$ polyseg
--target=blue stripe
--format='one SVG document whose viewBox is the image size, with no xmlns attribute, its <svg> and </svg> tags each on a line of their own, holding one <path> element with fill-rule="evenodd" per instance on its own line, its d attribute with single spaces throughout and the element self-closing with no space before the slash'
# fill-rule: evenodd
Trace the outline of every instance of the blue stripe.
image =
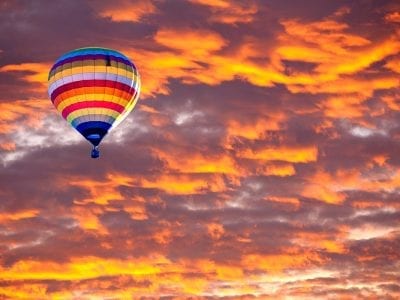
<svg viewBox="0 0 400 300">
<path fill-rule="evenodd" d="M 59 66 L 77 61 L 91 60 L 102 59 L 106 59 L 108 58 L 113 61 L 120 62 L 135 69 L 136 68 L 135 66 L 130 60 L 112 55 L 96 54 L 80 54 L 82 55 L 78 55 L 60 60 L 59 60 L 54 64 L 49 73 L 49 78 L 53 75 L 53 71 Z"/>
<path fill-rule="evenodd" d="M 87 140 L 95 146 L 98 146 L 101 141 L 108 132 L 108 131 L 111 127 L 111 125 L 107 123 L 98 121 L 90 121 L 88 122 L 82 123 L 76 127 L 76 130 L 82 134 Z"/>
<path fill-rule="evenodd" d="M 80 127 L 78 126 L 84 123 L 91 122 L 100 122 L 109 124 L 110 126 L 110 128 L 115 121 L 115 118 L 111 117 L 112 116 L 94 114 L 90 114 L 88 115 L 79 117 L 75 119 L 71 122 L 71 125 L 75 128 Z M 96 121 L 89 121 L 90 119 L 91 118 L 96 119 Z"/>
<path fill-rule="evenodd" d="M 116 51 L 111 49 L 99 48 L 84 48 L 80 49 L 77 49 L 66 53 L 57 59 L 56 63 L 65 59 L 77 56 L 92 54 L 96 54 L 113 55 L 124 59 L 129 60 L 126 56 Z"/>
<path fill-rule="evenodd" d="M 97 121 L 91 121 L 83 123 L 82 123 L 75 128 L 81 133 L 88 129 L 98 129 L 108 131 L 111 126 L 111 124 L 105 122 Z"/>
</svg>

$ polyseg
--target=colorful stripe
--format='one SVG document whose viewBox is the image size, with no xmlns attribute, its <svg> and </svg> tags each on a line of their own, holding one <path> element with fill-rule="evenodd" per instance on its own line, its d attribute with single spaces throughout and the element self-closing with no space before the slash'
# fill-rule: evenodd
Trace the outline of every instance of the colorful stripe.
<svg viewBox="0 0 400 300">
<path fill-rule="evenodd" d="M 101 141 L 111 128 L 111 124 L 105 122 L 99 121 L 91 121 L 80 124 L 75 129 L 80 133 L 90 142 L 95 146 L 98 146 Z M 92 140 L 91 136 L 96 135 L 99 137 Z"/>
<path fill-rule="evenodd" d="M 114 103 L 119 105 L 125 107 L 130 103 L 130 101 L 124 98 L 120 97 L 115 97 L 114 95 L 110 94 L 86 94 L 85 96 L 81 95 L 74 96 L 67 98 L 62 101 L 58 103 L 55 102 L 54 105 L 59 112 L 62 112 L 64 109 L 72 104 L 79 103 L 84 103 L 87 101 L 100 101 L 110 103 Z M 82 99 L 85 97 L 87 99 Z"/>
<path fill-rule="evenodd" d="M 69 114 L 66 119 L 69 123 L 71 123 L 77 118 L 82 116 L 89 115 L 92 117 L 94 115 L 103 115 L 108 117 L 112 117 L 115 120 L 121 114 L 113 109 L 101 108 L 95 108 L 91 107 L 89 108 L 83 108 L 70 113 Z"/>
<path fill-rule="evenodd" d="M 105 108 L 113 110 L 117 112 L 122 113 L 123 112 L 125 108 L 123 106 L 116 103 L 109 102 L 103 101 L 87 101 L 83 102 L 80 102 L 72 104 L 68 106 L 62 110 L 62 117 L 67 118 L 69 114 L 75 111 L 88 108 L 88 107 L 93 108 Z"/>
<path fill-rule="evenodd" d="M 87 72 L 91 72 L 98 73 L 96 72 L 118 73 L 122 75 L 128 74 L 128 76 L 132 75 L 129 73 L 137 73 L 132 67 L 121 63 L 115 64 L 117 63 L 112 62 L 108 66 L 105 60 L 100 62 L 98 61 L 82 61 L 84 62 L 71 63 L 67 63 L 60 66 L 55 69 L 50 73 L 49 80 L 50 82 L 50 78 L 59 79 L 63 77 L 67 74 L 68 75 L 77 74 Z"/>
<path fill-rule="evenodd" d="M 62 93 L 75 89 L 80 88 L 89 88 L 98 87 L 111 88 L 126 92 L 133 95 L 135 91 L 132 86 L 117 81 L 105 80 L 97 80 L 83 80 L 71 82 L 58 87 L 51 93 L 51 98 L 52 102 Z"/>
<path fill-rule="evenodd" d="M 74 50 L 61 56 L 56 62 L 49 72 L 49 95 L 55 107 L 68 122 L 93 144 L 98 143 L 111 128 L 121 122 L 134 107 L 138 99 L 140 90 L 140 79 L 135 65 L 124 55 L 111 49 L 91 47 Z M 93 136 L 101 137 L 94 140 Z"/>
<path fill-rule="evenodd" d="M 111 117 L 113 116 L 107 116 L 102 114 L 100 115 L 93 115 L 89 116 L 87 115 L 75 118 L 71 123 L 71 125 L 75 128 L 77 128 L 80 124 L 91 121 L 91 119 L 95 119 L 97 121 L 101 121 L 109 124 L 113 124 L 115 122 L 115 118 Z"/>
<path fill-rule="evenodd" d="M 52 76 L 53 75 L 56 68 L 63 65 L 68 63 L 79 62 L 83 60 L 103 60 L 107 62 L 105 63 L 111 64 L 111 62 L 123 63 L 124 64 L 130 66 L 134 69 L 134 65 L 128 60 L 118 57 L 112 55 L 92 54 L 93 55 L 88 54 L 86 55 L 79 55 L 72 57 L 67 58 L 58 62 L 54 65 L 50 71 L 50 76 Z"/>
<path fill-rule="evenodd" d="M 58 60 L 59 61 L 72 57 L 79 55 L 92 54 L 102 54 L 107 55 L 107 54 L 122 58 L 129 60 L 126 56 L 119 52 L 111 49 L 95 47 L 89 47 L 85 48 L 82 48 L 71 51 L 61 56 Z"/>
<path fill-rule="evenodd" d="M 117 81 L 125 84 L 130 86 L 133 82 L 137 80 L 137 76 L 131 73 L 129 74 L 120 74 L 109 72 L 100 72 L 96 70 L 96 72 L 78 73 L 73 73 L 70 75 L 65 75 L 62 77 L 49 83 L 49 94 L 51 95 L 56 88 L 62 85 L 76 81 L 79 81 L 87 79 Z"/>
</svg>

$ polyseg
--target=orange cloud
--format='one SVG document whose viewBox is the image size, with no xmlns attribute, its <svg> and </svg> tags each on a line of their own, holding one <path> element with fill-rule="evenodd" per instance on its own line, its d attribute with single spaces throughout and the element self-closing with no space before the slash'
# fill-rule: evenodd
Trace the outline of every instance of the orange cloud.
<svg viewBox="0 0 400 300">
<path fill-rule="evenodd" d="M 320 249 L 332 253 L 345 253 L 348 251 L 345 245 L 346 238 L 348 233 L 344 231 L 340 231 L 331 236 L 327 235 L 329 234 L 323 233 L 302 232 L 296 233 L 296 237 L 292 239 L 292 242 L 301 247 L 306 247 L 310 249 Z"/>
<path fill-rule="evenodd" d="M 22 219 L 31 218 L 37 216 L 39 213 L 39 211 L 35 209 L 30 209 L 32 210 L 17 211 L 19 212 L 11 213 L 0 213 L 0 223 L 6 223 L 12 221 L 17 221 Z"/>
<path fill-rule="evenodd" d="M 237 280 L 245 277 L 244 274 L 244 269 L 239 266 L 218 264 L 215 266 L 216 272 L 216 279 L 223 281 Z"/>
<path fill-rule="evenodd" d="M 65 263 L 47 262 L 42 262 L 30 260 L 19 261 L 9 268 L 0 267 L 3 280 L 81 280 L 99 277 L 100 276 L 111 276 L 122 275 L 141 276 L 152 275 L 160 273 L 160 268 L 152 263 L 168 263 L 167 259 L 161 256 L 154 256 L 152 262 L 142 259 L 126 261 L 114 259 L 104 259 L 96 257 L 81 257 L 71 258 L 70 262 Z"/>
<path fill-rule="evenodd" d="M 206 156 L 199 153 L 188 154 L 186 153 L 178 154 L 165 151 L 162 151 L 158 149 L 153 149 L 157 157 L 165 161 L 170 169 L 170 171 L 184 173 L 221 173 L 231 175 L 239 175 L 240 173 L 235 161 L 232 157 L 226 154 L 224 155 L 212 155 Z"/>
<path fill-rule="evenodd" d="M 329 186 L 331 191 L 335 190 L 338 191 L 344 191 L 360 189 L 370 192 L 380 192 L 384 191 L 391 192 L 395 190 L 400 184 L 400 171 L 390 166 L 384 168 L 384 176 L 377 174 L 373 172 L 375 165 L 367 164 L 365 169 L 359 170 L 355 169 L 339 170 L 333 175 L 328 174 L 320 171 L 314 176 L 321 178 L 320 182 L 323 182 L 322 179 L 324 180 L 327 186 Z M 372 163 L 376 163 L 375 158 L 372 158 Z"/>
<path fill-rule="evenodd" d="M 297 209 L 300 205 L 300 201 L 297 198 L 293 197 L 289 197 L 273 196 L 269 196 L 264 199 L 270 201 L 271 201 L 283 204 L 289 204 L 295 206 Z"/>
<path fill-rule="evenodd" d="M 352 206 L 359 209 L 377 208 L 380 208 L 384 206 L 384 203 L 382 202 L 378 202 L 364 201 L 360 200 L 358 201 L 354 201 L 352 202 Z"/>
<path fill-rule="evenodd" d="M 320 170 L 315 173 L 314 175 L 307 178 L 308 183 L 304 185 L 301 195 L 307 197 L 333 204 L 341 204 L 346 198 L 344 192 L 354 190 L 361 190 L 371 192 L 393 191 L 396 187 L 400 185 L 400 172 L 391 168 L 386 168 L 384 177 L 380 177 L 372 172 L 376 165 L 374 157 L 372 160 L 372 164 L 367 164 L 365 168 L 361 170 L 357 169 L 342 169 L 337 171 L 333 174 Z M 378 158 L 377 163 L 381 162 L 383 158 Z"/>
<path fill-rule="evenodd" d="M 345 195 L 341 191 L 342 187 L 339 183 L 334 180 L 337 178 L 333 178 L 329 173 L 323 172 L 318 172 L 313 176 L 309 179 L 309 183 L 305 185 L 301 193 L 302 196 L 322 201 L 327 203 L 334 204 L 338 204 L 342 203 L 345 199 Z"/>
<path fill-rule="evenodd" d="M 45 299 L 47 296 L 47 284 L 31 283 L 24 283 L 23 285 L 9 286 L 0 286 L 0 297 L 4 297 L 4 299 L 16 299 L 20 300 L 27 299 L 34 297 L 38 299 Z"/>
<path fill-rule="evenodd" d="M 272 255 L 254 254 L 250 254 L 242 256 L 242 263 L 244 267 L 248 270 L 261 270 L 267 272 L 271 274 L 275 274 L 280 273 L 285 270 L 292 269 L 301 268 L 312 265 L 316 266 L 323 263 L 323 259 L 316 253 L 305 253 L 293 252 L 295 253 L 281 254 Z"/>
<path fill-rule="evenodd" d="M 38 128 L 42 125 L 42 122 L 47 113 L 48 109 L 51 109 L 51 102 L 46 100 L 34 99 L 36 100 L 21 100 L 9 102 L 0 102 L 0 110 L 2 113 L 0 121 L 0 133 L 5 134 L 12 133 L 23 124 L 31 127 Z"/>
<path fill-rule="evenodd" d="M 108 232 L 106 228 L 100 222 L 99 217 L 107 210 L 111 209 L 110 204 L 115 201 L 120 202 L 120 206 L 135 220 L 144 220 L 148 218 L 145 206 L 145 201 L 142 197 L 136 196 L 128 198 L 122 195 L 119 188 L 122 186 L 134 186 L 134 179 L 126 175 L 114 173 L 110 173 L 104 180 L 93 180 L 79 177 L 73 178 L 68 178 L 69 185 L 81 188 L 86 191 L 81 198 L 74 200 L 75 205 L 72 210 L 73 217 L 79 222 L 80 227 L 86 230 L 95 230 L 103 234 L 107 234 Z M 92 206 L 93 203 L 99 206 Z"/>
<path fill-rule="evenodd" d="M 0 72 L 23 72 L 25 73 L 22 78 L 24 80 L 31 83 L 37 83 L 41 84 L 40 90 L 42 92 L 43 86 L 47 86 L 48 73 L 51 67 L 51 63 L 24 63 L 22 64 L 18 64 L 6 65 L 0 68 Z"/>
<path fill-rule="evenodd" d="M 209 18 L 210 22 L 222 23 L 226 24 L 249 23 L 254 20 L 254 15 L 257 13 L 258 9 L 254 2 L 248 1 L 243 5 L 240 3 L 224 0 L 219 0 L 215 1 L 209 0 L 189 0 L 193 3 L 203 5 L 208 7 L 211 9 L 212 13 Z"/>
<path fill-rule="evenodd" d="M 344 57 L 339 61 L 334 62 L 336 63 L 329 63 L 321 64 L 316 70 L 321 73 L 325 73 L 332 72 L 338 74 L 350 74 L 355 73 L 364 69 L 371 65 L 372 63 L 377 62 L 391 55 L 398 53 L 400 50 L 400 43 L 398 39 L 399 38 L 391 37 L 373 46 L 360 51 L 351 52 L 348 57 Z M 354 61 L 354 56 L 358 58 Z"/>
<path fill-rule="evenodd" d="M 124 205 L 124 211 L 128 213 L 134 221 L 135 220 L 144 220 L 148 219 L 148 216 L 147 211 L 145 205 L 146 200 L 142 197 L 136 196 L 135 197 L 126 203 Z M 152 202 L 157 201 L 157 199 L 153 200 L 149 199 L 148 202 Z"/>
<path fill-rule="evenodd" d="M 7 151 L 14 151 L 16 148 L 16 144 L 13 142 L 2 142 L 0 145 L 0 149 Z"/>
<path fill-rule="evenodd" d="M 194 58 L 195 56 L 199 59 L 206 59 L 206 56 L 213 52 L 219 50 L 226 45 L 226 41 L 218 34 L 214 32 L 205 30 L 178 29 L 162 29 L 157 32 L 154 38 L 155 41 L 160 44 L 175 50 L 178 50 L 189 55 Z"/>
<path fill-rule="evenodd" d="M 296 58 L 290 55 L 297 52 L 297 50 L 296 45 L 302 46 L 306 49 L 321 51 L 322 56 L 318 55 L 314 56 L 312 52 L 307 55 L 307 51 L 299 51 L 299 60 L 311 62 L 326 62 L 328 58 L 332 58 L 335 56 L 347 53 L 346 48 L 367 45 L 371 43 L 370 41 L 362 37 L 344 32 L 349 26 L 347 24 L 338 22 L 333 20 L 326 20 L 307 23 L 302 23 L 296 20 L 285 20 L 280 23 L 284 26 L 287 35 L 282 35 L 278 38 L 287 45 L 284 49 L 278 47 L 277 52 L 282 55 L 282 58 L 290 60 Z M 290 47 L 294 44 L 294 48 Z"/>
<path fill-rule="evenodd" d="M 276 164 L 268 164 L 258 169 L 259 173 L 269 176 L 278 176 L 283 177 L 295 175 L 296 172 L 294 167 L 293 164 L 282 163 L 280 164 L 274 163 Z"/>
<path fill-rule="evenodd" d="M 396 88 L 399 79 L 391 75 L 376 74 L 367 80 L 358 78 L 357 74 L 365 71 L 375 63 L 400 52 L 400 43 L 395 33 L 375 41 L 350 32 L 350 26 L 339 19 L 350 10 L 346 8 L 339 10 L 331 16 L 319 21 L 303 23 L 296 19 L 289 19 L 280 21 L 286 31 L 278 34 L 277 40 L 269 44 L 268 50 L 259 40 L 247 36 L 237 48 L 222 52 L 230 46 L 229 41 L 220 34 L 210 30 L 182 28 L 160 28 L 153 37 L 157 44 L 167 47 L 168 50 L 157 51 L 125 49 L 127 53 L 138 63 L 143 79 L 143 96 L 147 97 L 159 94 L 168 94 L 168 79 L 176 78 L 187 84 L 201 83 L 213 85 L 239 78 L 257 86 L 269 87 L 278 84 L 283 84 L 293 93 L 325 93 L 341 95 L 359 93 L 365 97 L 371 96 L 375 90 Z M 315 65 L 311 71 L 291 70 L 285 66 L 287 61 L 311 63 Z M 231 2 L 222 1 L 214 2 L 196 0 L 196 3 L 219 8 L 231 7 Z M 393 68 L 394 63 L 389 63 L 388 67 Z"/>
<path fill-rule="evenodd" d="M 253 150 L 247 149 L 243 151 L 238 153 L 239 157 L 258 160 L 267 161 L 282 161 L 294 163 L 301 163 L 312 162 L 317 160 L 318 153 L 318 149 L 314 146 L 308 147 L 295 147 L 291 148 L 287 147 L 282 147 L 266 148 L 259 150 Z"/>
<path fill-rule="evenodd" d="M 7 102 L 0 102 L 0 109 L 1 113 L 0 124 L 0 134 L 2 135 L 0 139 L 0 149 L 7 151 L 8 153 L 1 158 L 4 163 L 8 161 L 24 155 L 25 151 L 28 151 L 26 145 L 30 143 L 37 144 L 39 140 L 32 139 L 28 140 L 29 131 L 39 132 L 45 125 L 46 118 L 51 114 L 55 114 L 50 101 L 41 99 L 31 99 L 29 100 L 19 100 Z"/>
<path fill-rule="evenodd" d="M 335 79 L 341 74 L 352 74 L 362 70 L 369 66 L 373 63 L 381 60 L 400 51 L 400 41 L 394 36 L 390 36 L 386 39 L 378 43 L 374 43 L 360 36 L 347 33 L 345 31 L 349 26 L 344 23 L 340 23 L 336 21 L 328 20 L 305 24 L 295 20 L 281 21 L 285 28 L 286 34 L 280 36 L 280 40 L 284 45 L 275 49 L 282 59 L 291 60 L 296 60 L 317 63 L 316 72 L 328 78 Z"/>
<path fill-rule="evenodd" d="M 99 2 L 90 2 L 95 10 L 97 10 L 100 16 L 106 18 L 111 18 L 112 21 L 117 22 L 137 22 L 141 20 L 145 16 L 156 12 L 157 10 L 151 0 L 143 0 L 132 2 L 128 0 L 119 0 L 114 3 L 114 2 L 109 6 L 99 8 Z"/>
<path fill-rule="evenodd" d="M 358 94 L 346 94 L 344 95 L 337 95 L 326 98 L 321 104 L 322 109 L 324 110 L 324 114 L 328 117 L 333 118 L 355 118 L 362 117 L 367 111 L 367 107 L 361 104 L 368 98 Z"/>
<path fill-rule="evenodd" d="M 225 232 L 223 225 L 219 223 L 217 223 L 213 222 L 215 223 L 210 223 L 206 225 L 208 233 L 211 237 L 211 238 L 216 240 L 220 239 Z"/>
<path fill-rule="evenodd" d="M 104 235 L 108 234 L 108 230 L 100 223 L 99 216 L 104 213 L 104 210 L 100 208 L 94 208 L 86 206 L 74 206 L 72 209 L 73 217 L 79 224 L 82 229 L 91 231 L 92 230 Z"/>
<path fill-rule="evenodd" d="M 303 23 L 298 20 L 284 20 L 280 23 L 285 27 L 285 32 L 280 34 L 278 38 L 278 46 L 272 52 L 282 71 L 284 60 L 306 62 L 314 64 L 312 70 L 307 72 L 296 70 L 292 71 L 289 76 L 281 78 L 280 82 L 287 85 L 288 89 L 293 93 L 326 93 L 342 95 L 359 93 L 365 97 L 370 97 L 375 90 L 395 88 L 398 80 L 393 76 L 373 76 L 367 80 L 353 77 L 357 73 L 364 71 L 373 64 L 398 53 L 400 49 L 400 43 L 396 34 L 388 35 L 377 41 L 369 40 L 362 36 L 348 33 L 349 25 L 333 19 L 327 18 L 321 21 Z"/>
<path fill-rule="evenodd" d="M 170 229 L 164 228 L 159 231 L 156 232 L 153 237 L 156 242 L 160 244 L 168 244 L 170 241 L 172 237 L 172 232 Z"/>
<path fill-rule="evenodd" d="M 162 190 L 169 194 L 181 195 L 194 194 L 200 194 L 208 192 L 221 192 L 227 189 L 226 188 L 223 178 L 217 174 L 202 176 L 183 174 L 164 174 L 159 177 L 152 179 L 142 179 L 139 185 L 145 188 L 153 188 Z"/>
<path fill-rule="evenodd" d="M 161 220 L 157 222 L 157 225 L 152 234 L 152 239 L 156 241 L 158 244 L 165 245 L 170 244 L 170 243 L 174 237 L 181 237 L 183 236 L 182 231 L 182 223 L 178 221 L 171 221 Z"/>
<path fill-rule="evenodd" d="M 400 73 L 400 58 L 398 57 L 390 59 L 389 59 L 387 63 L 386 62 L 385 67 L 393 71 L 393 72 Z"/>
<path fill-rule="evenodd" d="M 324 81 L 320 82 L 317 80 L 312 84 L 306 85 L 302 85 L 298 84 L 288 85 L 288 89 L 293 93 L 307 93 L 316 94 L 320 93 L 337 94 L 359 94 L 365 97 L 372 97 L 374 90 L 382 90 L 396 88 L 398 85 L 398 79 L 394 77 L 387 76 L 383 76 L 383 77 L 367 80 L 351 78 L 342 78 L 332 81 Z"/>
<path fill-rule="evenodd" d="M 269 131 L 279 130 L 282 129 L 284 123 L 287 119 L 287 116 L 283 112 L 278 112 L 273 114 L 259 118 L 258 118 L 247 123 L 241 122 L 237 120 L 232 119 L 228 120 L 227 127 L 227 132 L 228 138 L 239 137 L 243 137 L 249 139 L 261 139 L 265 138 L 266 132 Z"/>
<path fill-rule="evenodd" d="M 385 16 L 385 20 L 388 22 L 396 23 L 400 23 L 400 13 L 399 11 L 396 11 L 389 13 L 386 15 Z"/>
<path fill-rule="evenodd" d="M 188 71 L 192 71 L 197 69 L 201 69 L 200 65 L 183 56 L 173 52 L 163 51 L 159 52 L 153 51 L 133 51 L 130 49 L 125 49 L 123 52 L 133 59 L 137 65 L 140 73 L 143 84 L 141 88 L 141 98 L 152 97 L 158 94 L 169 94 L 170 92 L 167 86 L 170 78 L 184 78 L 188 75 Z"/>
<path fill-rule="evenodd" d="M 264 65 L 260 65 L 251 61 L 250 57 L 256 53 L 260 55 L 266 51 L 255 47 L 254 41 L 250 40 L 236 51 L 229 55 L 218 54 L 228 43 L 221 35 L 215 32 L 207 30 L 181 29 L 165 28 L 159 30 L 154 37 L 155 41 L 159 44 L 169 48 L 169 51 L 159 51 L 133 50 L 128 48 L 123 51 L 130 57 L 134 58 L 138 65 L 143 81 L 146 82 L 142 90 L 144 97 L 153 96 L 156 94 L 169 94 L 167 86 L 169 78 L 180 78 L 182 82 L 187 84 L 202 83 L 213 85 L 219 84 L 224 81 L 232 80 L 238 78 L 242 78 L 256 85 L 263 86 L 271 86 L 273 81 L 281 81 L 285 76 L 273 70 L 270 66 Z M 267 57 L 267 52 L 262 57 Z"/>
<path fill-rule="evenodd" d="M 120 192 L 118 191 L 118 187 L 126 185 L 130 186 L 132 181 L 130 177 L 114 173 L 112 174 L 108 174 L 106 180 L 100 181 L 94 180 L 90 180 L 83 178 L 78 178 L 70 179 L 69 182 L 71 185 L 85 189 L 89 192 L 89 197 L 77 200 L 75 200 L 75 204 L 80 204 L 95 203 L 99 205 L 107 205 L 111 201 L 116 201 L 124 199 Z"/>
<path fill-rule="evenodd" d="M 89 180 L 81 178 L 69 178 L 68 181 L 70 185 L 82 188 L 86 191 L 83 197 L 74 201 L 75 204 L 85 206 L 89 204 L 95 204 L 107 208 L 112 201 L 121 201 L 121 205 L 126 208 L 126 211 L 135 219 L 143 219 L 147 218 L 144 205 L 143 206 L 144 199 L 138 198 L 126 199 L 119 190 L 120 186 L 151 188 L 158 189 L 170 194 L 180 195 L 205 193 L 208 192 L 220 192 L 226 190 L 226 186 L 223 178 L 218 174 L 211 173 L 206 175 L 193 173 L 164 173 L 158 176 L 146 178 L 135 178 L 122 174 L 113 173 L 107 175 L 106 180 Z"/>
<path fill-rule="evenodd" d="M 243 267 L 239 266 L 220 264 L 207 260 L 182 260 L 173 262 L 161 255 L 153 255 L 148 257 L 132 258 L 127 260 L 102 258 L 91 256 L 71 258 L 69 262 L 61 263 L 46 261 L 41 262 L 30 260 L 19 261 L 9 268 L 0 268 L 2 279 L 10 282 L 40 280 L 52 280 L 63 281 L 71 284 L 68 290 L 49 291 L 43 290 L 43 286 L 39 284 L 30 285 L 32 296 L 37 297 L 41 295 L 50 296 L 54 298 L 72 297 L 89 293 L 91 297 L 114 297 L 129 298 L 133 295 L 138 296 L 154 296 L 159 295 L 167 289 L 172 293 L 182 297 L 186 295 L 201 295 L 208 289 L 211 278 L 225 282 L 240 282 L 244 277 Z M 9 287 L 1 287 L 2 295 L 22 296 L 26 295 L 26 289 L 16 290 L 13 286 Z M 136 281 L 152 281 L 152 285 L 135 286 L 129 287 L 130 278 Z M 125 285 L 118 289 L 111 289 L 112 286 L 117 286 L 125 281 Z M 107 277 L 107 281 L 101 279 Z"/>
</svg>

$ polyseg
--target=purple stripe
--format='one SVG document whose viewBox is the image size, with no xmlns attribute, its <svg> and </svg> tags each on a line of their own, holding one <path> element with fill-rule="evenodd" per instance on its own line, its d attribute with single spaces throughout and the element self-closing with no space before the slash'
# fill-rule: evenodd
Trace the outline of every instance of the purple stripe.
<svg viewBox="0 0 400 300">
<path fill-rule="evenodd" d="M 124 63 L 129 66 L 130 66 L 135 69 L 136 69 L 134 65 L 128 60 L 118 57 L 112 55 L 96 54 L 86 54 L 84 55 L 79 55 L 72 57 L 67 58 L 63 60 L 59 61 L 51 68 L 50 73 L 51 74 L 57 67 L 67 63 L 71 63 L 77 61 L 87 60 L 91 59 L 95 60 L 96 59 L 103 59 L 105 60 L 110 59 L 110 60 Z"/>
</svg>

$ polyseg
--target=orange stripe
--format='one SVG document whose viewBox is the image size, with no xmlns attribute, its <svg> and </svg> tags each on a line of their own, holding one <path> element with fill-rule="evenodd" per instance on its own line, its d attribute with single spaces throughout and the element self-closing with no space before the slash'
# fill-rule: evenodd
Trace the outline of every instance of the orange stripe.
<svg viewBox="0 0 400 300">
<path fill-rule="evenodd" d="M 95 87 L 84 87 L 82 88 L 78 88 L 72 89 L 60 94 L 55 98 L 54 102 L 54 106 L 56 107 L 65 100 L 66 100 L 71 97 L 76 96 L 82 96 L 82 100 L 86 100 L 84 95 L 89 94 L 102 94 L 113 95 L 118 98 L 121 98 L 127 101 L 130 101 L 133 97 L 133 95 L 129 93 L 115 88 Z"/>
</svg>

